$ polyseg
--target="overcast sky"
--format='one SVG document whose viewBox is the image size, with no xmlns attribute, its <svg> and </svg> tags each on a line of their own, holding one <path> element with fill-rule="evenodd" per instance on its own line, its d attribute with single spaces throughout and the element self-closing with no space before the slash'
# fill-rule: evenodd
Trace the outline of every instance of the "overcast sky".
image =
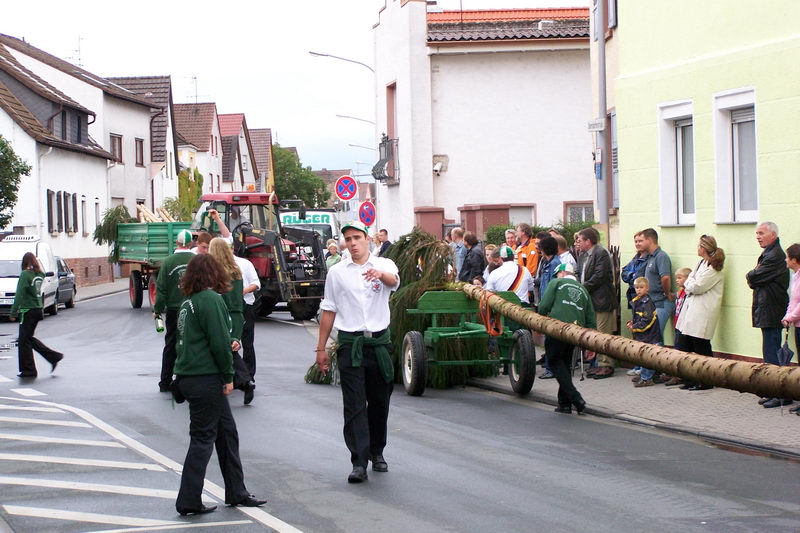
<svg viewBox="0 0 800 533">
<path fill-rule="evenodd" d="M 219 113 L 244 112 L 250 128 L 270 127 L 281 146 L 297 146 L 303 164 L 315 168 L 349 169 L 366 174 L 376 159 L 373 151 L 347 145 L 374 146 L 376 137 L 372 124 L 334 116 L 338 114 L 373 119 L 373 75 L 364 67 L 332 59 L 309 56 L 311 50 L 349 58 L 373 65 L 373 25 L 385 0 L 282 0 L 205 2 L 141 1 L 135 3 L 86 0 L 68 5 L 61 1 L 4 1 L 0 32 L 19 37 L 48 52 L 77 63 L 80 37 L 80 63 L 89 71 L 102 76 L 172 75 L 174 102 L 195 102 L 195 77 L 198 102 L 216 102 Z M 462 9 L 586 6 L 589 0 L 442 0 L 437 4 L 444 9 Z"/>
</svg>

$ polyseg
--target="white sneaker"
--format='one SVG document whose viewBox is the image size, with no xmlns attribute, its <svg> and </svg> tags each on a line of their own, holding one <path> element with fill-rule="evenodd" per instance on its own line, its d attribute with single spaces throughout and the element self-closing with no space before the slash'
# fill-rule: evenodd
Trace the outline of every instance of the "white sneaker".
<svg viewBox="0 0 800 533">
<path fill-rule="evenodd" d="M 640 369 L 631 369 L 626 372 L 626 375 L 631 376 L 639 375 L 641 371 Z"/>
</svg>

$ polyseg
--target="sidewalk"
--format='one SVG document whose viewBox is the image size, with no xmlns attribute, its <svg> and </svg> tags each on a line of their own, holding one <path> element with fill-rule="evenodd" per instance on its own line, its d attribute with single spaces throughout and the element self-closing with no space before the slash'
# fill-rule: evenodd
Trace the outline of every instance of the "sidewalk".
<svg viewBox="0 0 800 533">
<path fill-rule="evenodd" d="M 83 301 L 120 292 L 127 291 L 129 286 L 129 282 L 128 278 L 120 278 L 112 282 L 83 287 L 78 287 L 76 297 L 77 302 Z"/>
<path fill-rule="evenodd" d="M 688 391 L 662 385 L 636 389 L 622 367 L 613 377 L 600 380 L 587 379 L 581 383 L 578 370 L 573 377 L 573 381 L 587 403 L 586 413 L 590 414 L 692 435 L 711 440 L 800 458 L 800 417 L 788 412 L 789 407 L 766 409 L 757 404 L 758 399 L 755 395 L 719 388 L 703 391 Z M 537 378 L 528 399 L 556 406 L 558 385 L 555 379 L 539 380 L 541 368 L 537 367 Z M 467 384 L 480 388 L 513 395 L 507 375 L 490 378 L 472 378 Z"/>
</svg>

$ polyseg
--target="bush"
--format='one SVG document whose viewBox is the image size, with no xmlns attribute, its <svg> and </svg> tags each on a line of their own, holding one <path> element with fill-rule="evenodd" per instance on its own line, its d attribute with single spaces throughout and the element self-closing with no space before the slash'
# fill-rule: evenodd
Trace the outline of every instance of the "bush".
<svg viewBox="0 0 800 533">
<path fill-rule="evenodd" d="M 567 241 L 568 245 L 572 245 L 575 233 L 585 228 L 591 227 L 596 223 L 593 220 L 572 222 L 565 222 L 559 219 L 554 227 L 560 234 L 564 236 Z"/>
</svg>

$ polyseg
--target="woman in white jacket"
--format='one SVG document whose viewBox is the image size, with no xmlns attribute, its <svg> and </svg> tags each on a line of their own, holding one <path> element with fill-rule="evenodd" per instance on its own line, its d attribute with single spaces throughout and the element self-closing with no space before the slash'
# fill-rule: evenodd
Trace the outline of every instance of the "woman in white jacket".
<svg viewBox="0 0 800 533">
<path fill-rule="evenodd" d="M 675 347 L 680 350 L 709 356 L 713 356 L 711 341 L 720 314 L 724 285 L 723 267 L 725 259 L 724 250 L 718 247 L 714 236 L 702 235 L 699 241 L 697 252 L 701 260 L 697 266 L 689 275 L 685 283 L 686 298 L 677 323 L 676 328 L 681 334 Z M 713 388 L 709 385 L 687 382 L 680 388 L 691 390 L 704 390 Z"/>
</svg>

